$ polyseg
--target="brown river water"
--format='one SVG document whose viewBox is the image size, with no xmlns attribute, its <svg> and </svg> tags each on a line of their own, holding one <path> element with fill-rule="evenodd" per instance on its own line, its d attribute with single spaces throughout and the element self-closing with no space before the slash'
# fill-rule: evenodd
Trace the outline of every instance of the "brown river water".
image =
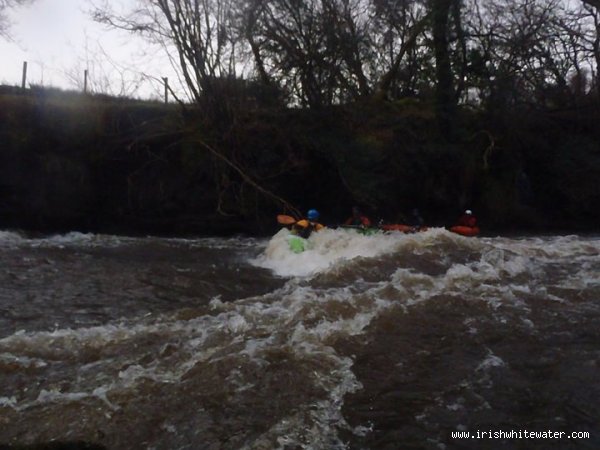
<svg viewBox="0 0 600 450">
<path fill-rule="evenodd" d="M 465 238 L 437 228 L 424 232 L 410 235 L 393 232 L 365 237 L 352 230 L 325 230 L 310 237 L 308 250 L 296 255 L 289 250 L 286 229 L 269 239 L 239 238 L 170 239 L 151 237 L 139 238 L 73 233 L 34 239 L 15 232 L 0 231 L 0 449 L 52 442 L 86 442 L 105 449 L 211 449 L 285 450 L 308 449 L 600 449 L 600 238 L 593 236 L 534 236 Z"/>
</svg>

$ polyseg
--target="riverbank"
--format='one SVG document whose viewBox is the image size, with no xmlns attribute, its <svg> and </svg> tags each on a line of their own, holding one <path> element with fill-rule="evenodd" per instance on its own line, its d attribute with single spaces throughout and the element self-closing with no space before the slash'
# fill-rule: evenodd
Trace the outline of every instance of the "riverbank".
<svg viewBox="0 0 600 450">
<path fill-rule="evenodd" d="M 459 112 L 452 137 L 439 135 L 432 107 L 413 98 L 398 102 L 369 101 L 317 111 L 252 107 L 233 112 L 224 122 L 209 121 L 202 112 L 173 105 L 44 89 L 24 91 L 4 87 L 0 92 L 0 228 L 47 232 L 76 231 L 125 234 L 197 235 L 268 234 L 279 228 L 273 217 L 290 206 L 303 211 L 313 206 L 321 211 L 324 223 L 334 225 L 345 219 L 352 205 L 358 205 L 374 219 L 400 223 L 416 207 L 430 226 L 450 225 L 464 207 L 475 210 L 483 229 L 492 232 L 589 232 L 598 231 L 600 195 L 596 187 L 600 172 L 600 133 L 596 125 L 600 119 L 598 105 L 588 104 L 572 110 L 534 110 L 524 106 L 493 114 L 464 109 Z"/>
</svg>

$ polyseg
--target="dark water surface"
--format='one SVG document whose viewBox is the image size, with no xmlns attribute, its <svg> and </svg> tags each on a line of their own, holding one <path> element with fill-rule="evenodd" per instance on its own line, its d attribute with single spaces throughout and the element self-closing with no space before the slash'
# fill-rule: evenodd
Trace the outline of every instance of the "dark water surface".
<svg viewBox="0 0 600 450">
<path fill-rule="evenodd" d="M 284 230 L 270 240 L 129 238 L 75 233 L 43 239 L 29 239 L 15 233 L 0 231 L 0 445 L 23 445 L 52 441 L 85 441 L 116 449 L 358 449 L 600 448 L 600 238 L 571 236 L 465 238 L 437 229 L 413 235 L 395 233 L 367 236 L 340 230 L 327 230 L 311 237 L 311 249 L 297 256 L 289 251 Z M 524 432 L 557 432 L 552 439 L 522 437 Z M 470 432 L 468 439 L 453 436 L 453 432 Z M 522 433 L 507 439 L 502 433 Z"/>
</svg>

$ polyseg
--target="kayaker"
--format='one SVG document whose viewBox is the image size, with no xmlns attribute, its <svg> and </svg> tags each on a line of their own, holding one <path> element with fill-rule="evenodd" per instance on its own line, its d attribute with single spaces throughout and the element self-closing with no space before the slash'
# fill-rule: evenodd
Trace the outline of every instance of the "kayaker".
<svg viewBox="0 0 600 450">
<path fill-rule="evenodd" d="M 369 218 L 363 214 L 357 206 L 352 207 L 352 216 L 347 219 L 344 223 L 344 225 L 353 226 L 358 226 L 364 228 L 371 227 L 371 222 Z"/>
<path fill-rule="evenodd" d="M 414 208 L 411 212 L 410 218 L 408 224 L 413 227 L 414 227 L 415 231 L 417 231 L 421 229 L 424 225 L 424 220 L 421 215 L 418 209 Z"/>
<path fill-rule="evenodd" d="M 319 218 L 319 212 L 315 209 L 310 209 L 307 214 L 307 218 L 297 221 L 292 227 L 292 233 L 306 239 L 310 236 L 313 231 L 318 231 L 324 228 L 324 225 L 317 222 Z"/>
<path fill-rule="evenodd" d="M 464 226 L 468 227 L 473 228 L 477 226 L 477 220 L 472 211 L 468 209 L 458 218 L 456 225 L 459 226 Z"/>
</svg>

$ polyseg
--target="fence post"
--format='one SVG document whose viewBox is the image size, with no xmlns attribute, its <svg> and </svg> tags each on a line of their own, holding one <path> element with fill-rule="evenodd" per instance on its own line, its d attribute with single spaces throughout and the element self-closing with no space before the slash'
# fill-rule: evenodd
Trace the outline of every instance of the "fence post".
<svg viewBox="0 0 600 450">
<path fill-rule="evenodd" d="M 88 71 L 86 68 L 84 71 L 84 87 L 83 89 L 84 93 L 87 93 L 88 77 Z"/>
<path fill-rule="evenodd" d="M 166 105 L 168 102 L 168 77 L 163 77 L 164 87 L 164 101 Z"/>
<path fill-rule="evenodd" d="M 22 84 L 21 86 L 24 91 L 26 87 L 27 73 L 27 61 L 25 61 L 23 62 L 22 79 Z"/>
</svg>

